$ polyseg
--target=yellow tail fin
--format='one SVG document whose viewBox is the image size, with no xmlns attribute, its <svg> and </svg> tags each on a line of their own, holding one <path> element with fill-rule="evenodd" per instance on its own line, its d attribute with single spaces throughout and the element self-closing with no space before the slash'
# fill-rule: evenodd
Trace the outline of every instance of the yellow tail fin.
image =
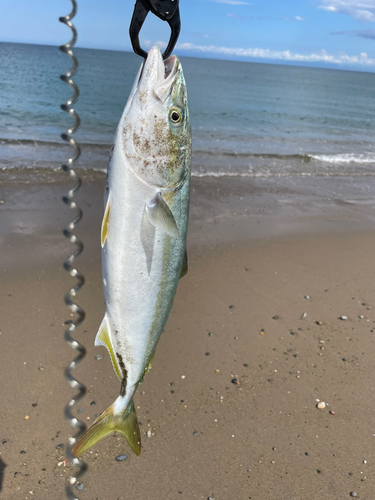
<svg viewBox="0 0 375 500">
<path fill-rule="evenodd" d="M 141 450 L 141 438 L 133 400 L 131 400 L 130 404 L 123 412 L 118 415 L 113 415 L 114 403 L 98 417 L 72 449 L 73 454 L 78 457 L 107 435 L 113 432 L 119 432 L 124 436 L 134 453 L 139 457 Z"/>
</svg>

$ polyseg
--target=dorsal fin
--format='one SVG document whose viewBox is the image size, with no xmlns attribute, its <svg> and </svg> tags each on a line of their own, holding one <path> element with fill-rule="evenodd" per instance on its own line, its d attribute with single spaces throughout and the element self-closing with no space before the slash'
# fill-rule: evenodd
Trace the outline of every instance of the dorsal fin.
<svg viewBox="0 0 375 500">
<path fill-rule="evenodd" d="M 150 202 L 146 204 L 146 211 L 149 221 L 157 228 L 165 232 L 171 236 L 176 238 L 180 238 L 179 231 L 174 217 L 166 202 L 162 197 L 160 193 L 157 194 Z"/>
<path fill-rule="evenodd" d="M 113 367 L 118 378 L 121 380 L 122 376 L 120 368 L 113 348 L 109 330 L 108 320 L 106 315 L 105 315 L 96 336 L 94 346 L 105 346 L 109 353 L 112 363 Z"/>
<path fill-rule="evenodd" d="M 107 202 L 104 215 L 103 217 L 101 229 L 101 245 L 103 249 L 107 237 L 108 229 L 108 225 L 110 209 L 110 197 L 108 196 Z"/>
</svg>

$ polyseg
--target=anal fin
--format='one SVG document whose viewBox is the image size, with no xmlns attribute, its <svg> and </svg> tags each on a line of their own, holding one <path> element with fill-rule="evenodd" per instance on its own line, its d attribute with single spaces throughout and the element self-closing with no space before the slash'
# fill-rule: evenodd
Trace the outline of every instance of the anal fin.
<svg viewBox="0 0 375 500">
<path fill-rule="evenodd" d="M 142 383 L 144 379 L 145 376 L 150 369 L 151 371 L 153 360 L 154 360 L 155 352 L 156 351 L 154 351 L 145 369 L 139 382 L 140 383 Z"/>
<path fill-rule="evenodd" d="M 113 347 L 110 335 L 109 327 L 107 317 L 107 315 L 105 315 L 99 329 L 95 339 L 94 346 L 104 346 L 107 348 L 116 374 L 120 381 L 122 378 L 122 376 Z"/>
</svg>

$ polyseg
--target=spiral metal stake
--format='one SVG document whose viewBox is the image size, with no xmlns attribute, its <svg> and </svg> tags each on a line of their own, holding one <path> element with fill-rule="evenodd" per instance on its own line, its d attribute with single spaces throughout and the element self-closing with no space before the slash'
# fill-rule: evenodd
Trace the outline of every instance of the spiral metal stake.
<svg viewBox="0 0 375 500">
<path fill-rule="evenodd" d="M 73 265 L 74 261 L 79 257 L 83 250 L 83 244 L 72 232 L 83 217 L 83 212 L 72 199 L 81 188 L 81 179 L 72 167 L 80 155 L 80 147 L 72 137 L 80 124 L 79 116 L 72 107 L 76 102 L 79 96 L 79 88 L 72 79 L 78 69 L 78 61 L 72 50 L 77 38 L 77 31 L 71 21 L 75 16 L 77 9 L 76 0 L 71 0 L 72 10 L 68 15 L 59 18 L 59 21 L 67 25 L 72 31 L 72 39 L 67 43 L 60 46 L 60 50 L 69 56 L 73 63 L 72 68 L 60 76 L 61 80 L 68 84 L 73 90 L 73 96 L 60 106 L 75 119 L 74 124 L 65 132 L 61 134 L 62 139 L 75 148 L 75 152 L 61 168 L 68 173 L 71 179 L 75 181 L 75 186 L 70 189 L 67 195 L 63 196 L 63 202 L 76 212 L 74 218 L 62 232 L 77 248 L 64 262 L 64 268 L 77 282 L 64 297 L 65 303 L 70 310 L 75 316 L 74 320 L 69 325 L 64 334 L 65 340 L 69 346 L 78 351 L 78 355 L 71 362 L 65 370 L 65 377 L 72 388 L 78 391 L 65 408 L 64 413 L 70 425 L 78 431 L 74 436 L 70 437 L 66 450 L 67 457 L 71 464 L 79 469 L 71 478 L 66 488 L 66 497 L 71 500 L 79 500 L 72 488 L 87 470 L 87 464 L 73 455 L 72 448 L 86 429 L 86 425 L 71 414 L 71 410 L 77 402 L 81 400 L 86 394 L 86 388 L 83 384 L 73 377 L 72 372 L 86 355 L 86 348 L 71 336 L 71 335 L 83 321 L 85 317 L 85 311 L 73 301 L 77 293 L 82 287 L 84 283 L 84 277 Z"/>
</svg>

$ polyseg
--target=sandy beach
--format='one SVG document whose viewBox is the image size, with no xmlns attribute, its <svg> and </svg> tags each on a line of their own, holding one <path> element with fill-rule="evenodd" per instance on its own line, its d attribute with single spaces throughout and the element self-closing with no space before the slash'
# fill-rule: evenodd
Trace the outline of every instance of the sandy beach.
<svg viewBox="0 0 375 500">
<path fill-rule="evenodd" d="M 373 266 L 375 242 L 373 192 L 374 177 L 368 177 L 368 199 L 354 197 L 356 178 L 273 179 L 222 178 L 193 178 L 188 244 L 189 274 L 180 283 L 170 318 L 159 344 L 152 369 L 138 389 L 135 400 L 142 436 L 142 454 L 135 458 L 122 436 L 110 435 L 83 456 L 89 467 L 78 498 L 109 500 L 146 499 L 287 500 L 339 500 L 356 496 L 361 500 L 374 498 L 375 447 L 375 418 L 371 411 L 375 385 L 374 278 Z M 73 468 L 63 466 L 64 448 L 71 430 L 64 419 L 63 409 L 72 394 L 62 372 L 74 353 L 63 341 L 64 323 L 72 319 L 62 300 L 73 281 L 61 267 L 71 248 L 60 232 L 72 216 L 60 199 L 70 184 L 62 183 L 3 183 L 0 189 L 1 209 L 0 235 L 1 279 L 0 369 L 2 410 L 0 414 L 0 498 L 7 500 L 64 498 L 64 487 Z M 89 388 L 86 397 L 77 407 L 78 415 L 88 424 L 113 402 L 120 388 L 105 349 L 92 345 L 104 312 L 101 278 L 99 233 L 101 224 L 104 175 L 86 176 L 83 189 L 77 200 L 84 210 L 84 218 L 77 231 L 86 248 L 76 265 L 86 276 L 86 284 L 78 298 L 88 316 L 76 336 L 87 347 L 87 356 L 75 373 Z M 128 455 L 125 461 L 116 461 L 115 456 Z M 318 402 L 325 402 L 325 408 L 317 409 Z"/>
</svg>

